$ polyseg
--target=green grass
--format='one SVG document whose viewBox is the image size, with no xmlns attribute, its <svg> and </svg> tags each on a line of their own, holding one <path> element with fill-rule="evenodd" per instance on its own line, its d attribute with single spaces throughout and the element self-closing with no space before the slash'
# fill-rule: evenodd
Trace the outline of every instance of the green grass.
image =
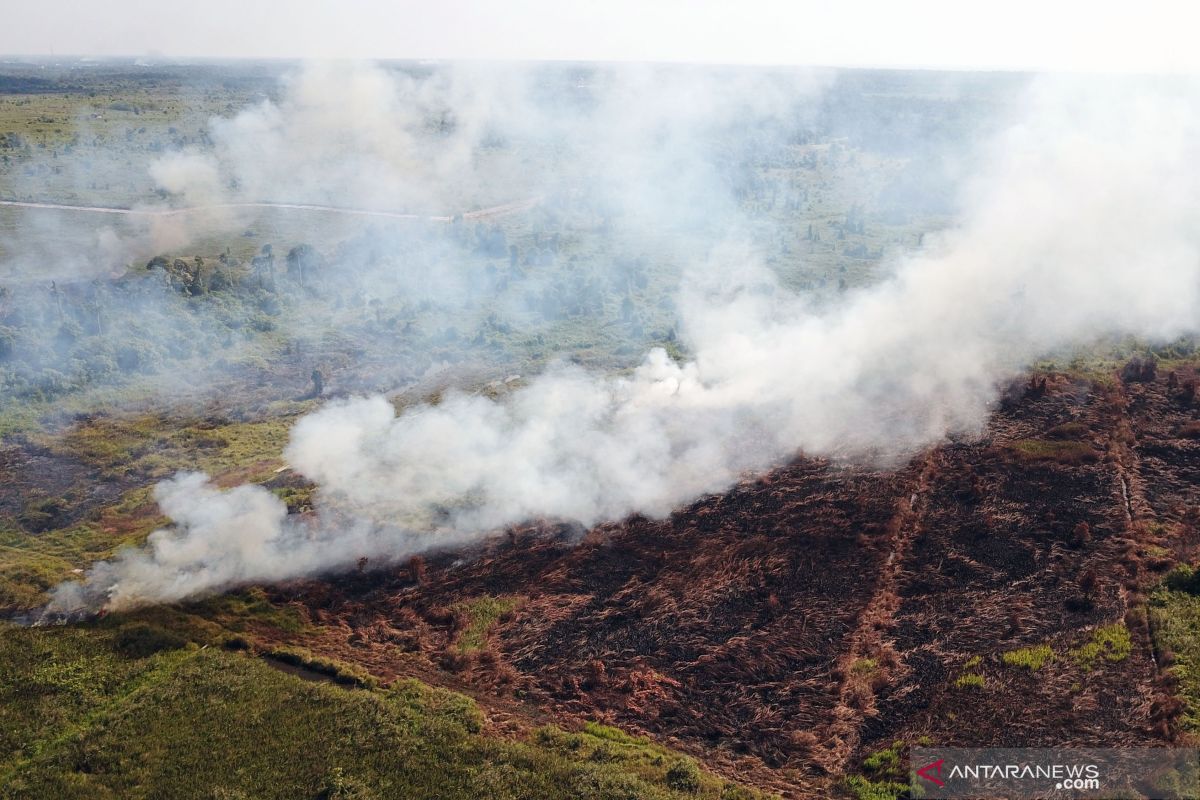
<svg viewBox="0 0 1200 800">
<path fill-rule="evenodd" d="M 1070 651 L 1070 657 L 1086 671 L 1091 671 L 1100 660 L 1115 663 L 1124 661 L 1129 657 L 1132 647 L 1129 631 L 1122 622 L 1099 627 L 1088 642 L 1080 647 Z"/>
<path fill-rule="evenodd" d="M 872 658 L 861 658 L 855 660 L 851 665 L 850 669 L 851 673 L 858 675 L 868 675 L 874 673 L 878 667 L 878 663 L 876 659 Z"/>
<path fill-rule="evenodd" d="M 1167 669 L 1178 683 L 1179 694 L 1185 705 L 1182 721 L 1184 728 L 1193 733 L 1200 733 L 1200 590 L 1192 580 L 1193 573 L 1188 569 L 1185 577 L 1180 570 L 1173 572 L 1164 585 L 1153 592 L 1150 598 L 1148 609 L 1155 647 L 1161 658 L 1169 657 L 1174 661 Z"/>
<path fill-rule="evenodd" d="M 857 800 L 898 800 L 907 796 L 910 788 L 907 761 L 907 744 L 902 740 L 896 740 L 889 746 L 876 751 L 867 756 L 862 763 L 863 775 L 848 775 L 843 782 L 843 786 L 848 793 Z"/>
<path fill-rule="evenodd" d="M 404 680 L 386 688 L 351 688 L 299 679 L 248 655 L 186 643 L 145 621 L 47 629 L 0 628 L 0 710 L 0 798 L 26 799 L 251 797 L 261 800 L 330 797 L 354 797 L 453 800 L 457 798 L 573 798 L 671 800 L 682 798 L 763 797 L 698 770 L 692 761 L 659 746 L 603 726 L 590 726 L 577 734 L 544 728 L 528 740 L 505 740 L 485 735 L 482 711 L 465 696 Z"/>
<path fill-rule="evenodd" d="M 504 616 L 514 611 L 524 602 L 524 598 L 515 596 L 498 597 L 485 595 L 454 606 L 453 610 L 466 618 L 458 635 L 457 646 L 460 652 L 473 652 L 483 649 L 488 632 Z"/>
<path fill-rule="evenodd" d="M 45 590 L 70 577 L 73 569 L 81 569 L 97 560 L 109 557 L 120 546 L 140 543 L 152 531 L 167 521 L 149 501 L 148 490 L 136 490 L 127 494 L 121 503 L 100 511 L 95 518 L 71 526 L 34 535 L 27 534 L 5 519 L 0 518 L 0 609 L 16 610 L 34 607 L 45 602 Z"/>
<path fill-rule="evenodd" d="M 954 684 L 956 688 L 975 690 L 982 690 L 986 686 L 986 681 L 983 675 L 978 673 L 964 673 L 955 679 Z"/>
<path fill-rule="evenodd" d="M 267 478 L 282 462 L 282 451 L 288 440 L 292 415 L 247 422 L 205 422 L 197 420 L 181 420 L 153 414 L 101 417 L 73 427 L 63 434 L 38 436 L 49 449 L 65 456 L 78 458 L 101 470 L 102 476 L 117 478 L 133 473 L 151 480 L 164 478 L 181 469 L 205 471 L 215 476 L 234 471 L 250 470 L 252 478 Z"/>
<path fill-rule="evenodd" d="M 844 782 L 846 789 L 855 800 L 900 800 L 907 797 L 910 789 L 910 784 L 893 781 L 874 781 L 857 775 L 847 776 Z"/>
<path fill-rule="evenodd" d="M 272 648 L 267 654 L 268 657 L 282 663 L 325 676 L 337 683 L 349 686 L 357 686 L 361 688 L 375 688 L 378 684 L 377 679 L 364 669 L 357 665 L 317 655 L 304 648 L 292 646 Z"/>
<path fill-rule="evenodd" d="M 1035 672 L 1040 669 L 1055 658 L 1054 653 L 1049 645 L 1044 644 L 1031 647 L 1021 648 L 1001 653 L 1001 660 L 1006 665 L 1023 667 Z"/>
<path fill-rule="evenodd" d="M 152 500 L 152 483 L 185 469 L 205 470 L 223 485 L 262 481 L 275 477 L 288 436 L 291 416 L 244 422 L 180 420 L 157 414 L 103 416 L 83 422 L 55 434 L 40 432 L 30 438 L 69 461 L 77 460 L 99 471 L 101 479 L 133 484 L 115 503 L 93 510 L 80 522 L 31 534 L 25 531 L 44 514 L 47 501 L 70 507 L 76 494 L 82 496 L 87 487 L 72 487 L 62 498 L 31 497 L 23 513 L 16 518 L 0 518 L 0 610 L 23 610 L 44 604 L 48 589 L 94 562 L 111 556 L 119 547 L 141 544 L 149 533 L 168 522 Z M 311 505 L 311 489 L 290 488 L 279 491 L 285 501 L 299 507 Z"/>
</svg>

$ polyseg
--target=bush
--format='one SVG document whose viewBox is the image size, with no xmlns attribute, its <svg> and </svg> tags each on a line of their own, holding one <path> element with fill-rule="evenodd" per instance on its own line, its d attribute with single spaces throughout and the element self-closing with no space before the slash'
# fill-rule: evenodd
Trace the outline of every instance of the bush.
<svg viewBox="0 0 1200 800">
<path fill-rule="evenodd" d="M 691 792 L 698 792 L 701 787 L 701 776 L 699 768 L 693 761 L 686 759 L 680 759 L 671 765 L 666 774 L 665 781 L 668 787 L 676 791 Z"/>
<path fill-rule="evenodd" d="M 871 781 L 861 776 L 849 776 L 846 780 L 846 787 L 857 800 L 898 800 L 907 796 L 910 788 L 908 784 L 892 782 L 879 782 Z"/>
<path fill-rule="evenodd" d="M 1189 565 L 1181 564 L 1165 576 L 1164 582 L 1167 588 L 1174 591 L 1178 591 L 1193 595 L 1200 595 L 1200 574 Z"/>
</svg>

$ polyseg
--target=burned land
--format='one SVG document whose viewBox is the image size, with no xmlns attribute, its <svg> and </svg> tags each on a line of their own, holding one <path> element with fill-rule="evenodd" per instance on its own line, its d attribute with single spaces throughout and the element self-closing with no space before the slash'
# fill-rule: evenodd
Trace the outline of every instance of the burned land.
<svg viewBox="0 0 1200 800">
<path fill-rule="evenodd" d="M 1073 131 L 1027 77 L 872 71 L 615 70 L 562 64 L 504 80 L 427 65 L 124 65 L 6 64 L 0 78 L 0 646 L 0 797 L 391 798 L 907 798 L 911 746 L 1193 746 L 1200 731 L 1200 411 L 1192 286 L 1190 218 L 1159 199 L 1193 195 L 1174 150 L 1086 116 L 1088 155 L 1121 185 L 1092 204 L 1096 181 L 1073 161 Z M 341 113 L 346 86 L 365 99 L 355 120 Z"/>
</svg>

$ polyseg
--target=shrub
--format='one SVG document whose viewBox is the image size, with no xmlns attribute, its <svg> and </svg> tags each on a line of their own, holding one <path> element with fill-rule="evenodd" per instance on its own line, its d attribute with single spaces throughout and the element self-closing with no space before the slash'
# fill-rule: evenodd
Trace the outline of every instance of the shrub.
<svg viewBox="0 0 1200 800">
<path fill-rule="evenodd" d="M 1174 591 L 1178 591 L 1193 595 L 1200 595 L 1200 574 L 1189 565 L 1181 564 L 1166 575 L 1164 582 L 1167 588 Z"/>
<path fill-rule="evenodd" d="M 680 759 L 671 765 L 666 774 L 665 781 L 668 787 L 676 791 L 691 792 L 698 792 L 701 787 L 701 777 L 700 770 L 694 762 L 688 759 Z"/>
<path fill-rule="evenodd" d="M 895 782 L 877 782 L 855 775 L 846 778 L 845 785 L 852 795 L 858 800 L 899 800 L 906 796 L 911 786 Z"/>
<path fill-rule="evenodd" d="M 851 673 L 857 675 L 865 675 L 873 673 L 878 668 L 878 663 L 876 659 L 872 658 L 861 658 L 853 662 L 850 669 Z"/>
</svg>

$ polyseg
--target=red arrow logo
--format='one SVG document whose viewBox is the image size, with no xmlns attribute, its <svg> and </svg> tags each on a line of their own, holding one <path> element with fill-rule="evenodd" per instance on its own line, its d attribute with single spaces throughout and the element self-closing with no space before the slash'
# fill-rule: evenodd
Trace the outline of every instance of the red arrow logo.
<svg viewBox="0 0 1200 800">
<path fill-rule="evenodd" d="M 933 783 L 940 787 L 944 787 L 944 783 L 940 778 L 944 759 L 940 759 L 918 769 L 917 773 L 920 777 Z"/>
</svg>

